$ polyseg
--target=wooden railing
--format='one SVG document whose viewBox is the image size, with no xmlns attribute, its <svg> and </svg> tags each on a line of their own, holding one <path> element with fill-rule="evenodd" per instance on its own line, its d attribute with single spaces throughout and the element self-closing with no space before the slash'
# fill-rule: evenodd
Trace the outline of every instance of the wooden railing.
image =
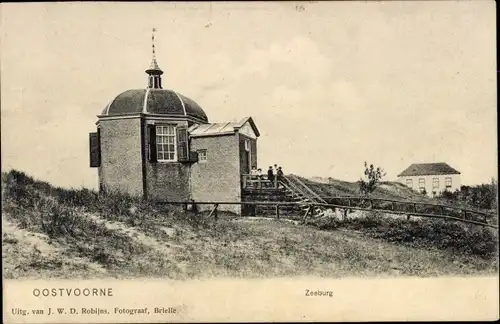
<svg viewBox="0 0 500 324">
<path fill-rule="evenodd" d="M 297 177 L 293 175 L 279 177 L 275 176 L 274 180 L 272 181 L 268 179 L 267 175 L 260 175 L 242 174 L 242 185 L 244 189 L 271 189 L 286 188 L 292 191 L 299 193 L 304 196 L 309 198 L 313 201 L 323 203 L 327 202 L 324 200 L 306 185 Z"/>
<path fill-rule="evenodd" d="M 397 210 L 396 206 L 398 205 L 403 206 L 402 210 L 407 212 L 410 208 L 414 212 L 418 212 L 418 209 L 423 210 L 428 209 L 435 210 L 439 210 L 442 214 L 446 214 L 445 211 L 448 210 L 455 214 L 462 215 L 464 218 L 476 216 L 480 216 L 485 222 L 487 221 L 494 220 L 496 215 L 479 210 L 468 208 L 464 208 L 451 205 L 440 204 L 428 202 L 414 201 L 402 200 L 383 198 L 360 196 L 321 196 L 329 203 L 333 203 L 337 202 L 338 205 L 346 206 L 355 206 L 358 204 L 369 203 L 373 208 L 374 202 L 385 202 L 389 203 L 388 208 L 380 208 L 378 209 L 389 211 Z M 347 201 L 347 203 L 339 203 L 339 200 Z"/>
<path fill-rule="evenodd" d="M 267 176 L 268 175 L 261 175 L 243 174 L 242 177 L 242 185 L 244 189 L 259 189 L 280 188 L 279 180 L 275 177 L 274 181 L 269 180 Z"/>
<path fill-rule="evenodd" d="M 305 190 L 305 194 L 309 197 L 314 201 L 322 203 L 327 203 L 326 201 L 310 188 L 297 177 L 297 176 L 293 175 L 289 175 L 283 178 L 288 183 L 292 182 L 296 184 L 295 188 L 299 186 Z"/>
<path fill-rule="evenodd" d="M 480 221 L 466 218 L 467 212 L 463 213 L 463 217 L 459 217 L 436 213 L 428 213 L 419 211 L 415 209 L 411 210 L 384 209 L 373 205 L 373 197 L 371 207 L 354 206 L 352 203 L 349 207 L 344 204 L 320 203 L 310 203 L 305 215 L 304 216 L 304 221 L 310 214 L 315 207 L 321 207 L 334 209 L 338 208 L 343 209 L 348 209 L 387 212 L 385 213 L 392 214 L 406 215 L 408 219 L 412 216 L 415 216 L 431 218 L 437 218 L 456 221 L 488 227 L 498 228 L 497 224 L 491 224 L 485 217 L 484 221 Z M 297 205 L 301 206 L 304 204 L 297 202 L 280 202 L 258 201 L 233 202 L 221 201 L 202 202 L 184 201 L 173 201 L 171 202 L 160 202 L 164 204 L 180 205 L 184 205 L 186 210 L 188 205 L 213 205 L 213 208 L 211 209 L 210 216 L 217 218 L 217 212 L 220 205 L 243 205 L 258 206 L 256 205 L 273 206 L 276 208 L 276 218 L 280 218 L 280 206 L 288 206 Z M 493 215 L 487 214 L 485 215 L 492 217 L 489 220 L 495 219 Z M 418 204 L 412 202 L 413 205 Z"/>
</svg>

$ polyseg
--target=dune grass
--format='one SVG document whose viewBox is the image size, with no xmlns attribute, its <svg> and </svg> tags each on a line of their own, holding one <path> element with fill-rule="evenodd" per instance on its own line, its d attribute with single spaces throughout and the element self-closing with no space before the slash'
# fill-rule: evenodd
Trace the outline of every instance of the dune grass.
<svg viewBox="0 0 500 324">
<path fill-rule="evenodd" d="M 204 214 L 194 215 L 175 208 L 116 193 L 101 195 L 91 190 L 57 188 L 15 170 L 2 174 L 3 219 L 12 226 L 3 236 L 4 278 L 49 277 L 65 278 L 84 277 L 156 277 L 178 279 L 217 277 L 263 277 L 309 275 L 334 277 L 414 275 L 429 276 L 461 274 L 492 274 L 497 270 L 495 234 L 475 229 L 455 228 L 436 223 L 426 225 L 413 222 L 403 223 L 396 220 L 386 220 L 372 216 L 360 220 L 300 226 L 277 220 L 243 218 L 221 213 L 217 221 Z M 28 242 L 30 235 L 37 236 L 38 247 Z M 28 234 L 24 236 L 17 235 L 23 231 Z"/>
</svg>

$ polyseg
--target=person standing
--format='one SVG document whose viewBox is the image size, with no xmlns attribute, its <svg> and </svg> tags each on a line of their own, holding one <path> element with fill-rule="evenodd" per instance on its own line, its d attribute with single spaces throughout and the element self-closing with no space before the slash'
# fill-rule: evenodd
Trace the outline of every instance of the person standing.
<svg viewBox="0 0 500 324">
<path fill-rule="evenodd" d="M 275 177 L 274 174 L 273 167 L 271 166 L 270 166 L 267 173 L 268 179 L 273 185 Z"/>
<path fill-rule="evenodd" d="M 282 170 L 282 167 L 280 166 L 277 171 L 276 176 L 277 179 L 276 184 L 276 188 L 280 187 L 279 186 L 279 183 L 282 181 L 284 181 L 284 174 Z"/>
<path fill-rule="evenodd" d="M 259 168 L 257 170 L 258 187 L 260 189 L 262 189 L 262 185 L 263 175 L 262 170 L 263 169 Z"/>
<path fill-rule="evenodd" d="M 282 166 L 278 167 L 277 174 L 276 172 L 277 178 L 278 180 L 282 180 L 284 175 L 283 170 L 282 172 L 282 167 L 280 167 Z"/>
</svg>

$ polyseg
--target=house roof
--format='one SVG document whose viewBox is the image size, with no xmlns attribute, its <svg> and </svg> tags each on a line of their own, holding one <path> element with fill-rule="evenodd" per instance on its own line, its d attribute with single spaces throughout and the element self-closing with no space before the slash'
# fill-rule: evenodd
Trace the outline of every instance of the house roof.
<svg viewBox="0 0 500 324">
<path fill-rule="evenodd" d="M 188 131 L 192 137 L 213 136 L 232 134 L 237 132 L 248 122 L 257 137 L 261 135 L 260 134 L 252 118 L 250 117 L 246 117 L 238 122 L 213 123 L 203 124 L 196 124 L 190 127 Z"/>
<path fill-rule="evenodd" d="M 111 101 L 102 112 L 100 116 L 112 116 L 139 113 L 193 117 L 204 122 L 208 122 L 207 116 L 201 107 L 191 99 L 184 96 L 172 90 L 166 89 L 134 89 L 122 92 Z"/>
<path fill-rule="evenodd" d="M 456 174 L 460 174 L 460 172 L 450 166 L 446 163 L 420 163 L 411 165 L 406 169 L 398 175 L 398 177 L 405 176 L 410 176 L 431 175 L 443 175 Z"/>
</svg>

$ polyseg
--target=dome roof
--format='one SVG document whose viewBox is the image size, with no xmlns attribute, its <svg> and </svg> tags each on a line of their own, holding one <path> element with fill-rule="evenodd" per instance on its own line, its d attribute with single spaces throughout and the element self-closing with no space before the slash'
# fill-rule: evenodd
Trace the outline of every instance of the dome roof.
<svg viewBox="0 0 500 324">
<path fill-rule="evenodd" d="M 149 114 L 192 117 L 208 123 L 208 119 L 202 108 L 195 102 L 191 99 L 184 96 L 172 90 L 167 89 L 149 88 L 147 89 L 138 89 L 128 90 L 120 94 L 110 102 L 102 112 L 101 115 L 106 116 L 111 116 L 144 113 Z"/>
</svg>

